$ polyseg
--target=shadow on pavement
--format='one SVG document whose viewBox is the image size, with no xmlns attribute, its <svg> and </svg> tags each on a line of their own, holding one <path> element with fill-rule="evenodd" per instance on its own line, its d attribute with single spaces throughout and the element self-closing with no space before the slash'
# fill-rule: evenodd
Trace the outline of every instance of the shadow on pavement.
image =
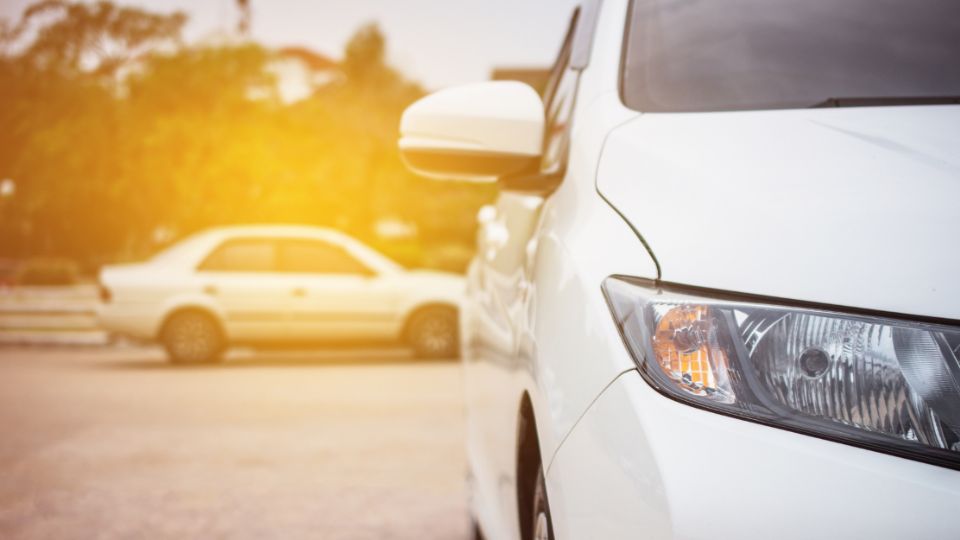
<svg viewBox="0 0 960 540">
<path fill-rule="evenodd" d="M 356 366 L 401 365 L 422 365 L 452 363 L 458 361 L 454 359 L 424 359 L 416 358 L 407 349 L 366 349 L 326 348 L 313 350 L 241 350 L 229 352 L 221 362 L 216 364 L 183 365 L 171 364 L 162 353 L 145 358 L 132 355 L 128 358 L 113 358 L 95 363 L 98 368 L 121 370 L 214 370 L 246 368 L 283 367 L 333 367 Z"/>
</svg>

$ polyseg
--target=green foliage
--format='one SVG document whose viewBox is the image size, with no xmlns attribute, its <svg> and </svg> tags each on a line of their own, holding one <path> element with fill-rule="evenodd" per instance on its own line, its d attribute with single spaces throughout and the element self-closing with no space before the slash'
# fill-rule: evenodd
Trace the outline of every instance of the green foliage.
<svg viewBox="0 0 960 540">
<path fill-rule="evenodd" d="M 79 282 L 79 269 L 76 263 L 67 259 L 30 259 L 17 269 L 14 281 L 17 285 L 28 286 L 59 286 L 74 285 Z"/>
<path fill-rule="evenodd" d="M 376 25 L 363 26 L 349 42 L 336 74 L 308 98 L 288 105 L 278 97 L 274 72 L 277 54 L 254 43 L 178 46 L 184 15 L 159 15 L 106 2 L 91 4 L 44 0 L 27 9 L 18 25 L 0 27 L 0 40 L 7 40 L 0 62 L 0 175 L 18 182 L 15 197 L 0 201 L 0 256 L 23 257 L 38 255 L 70 256 L 84 262 L 141 257 L 157 248 L 157 231 L 173 231 L 175 238 L 212 225 L 257 222 L 309 223 L 336 227 L 371 241 L 373 224 L 384 215 L 416 223 L 420 236 L 398 250 L 425 264 L 462 265 L 430 253 L 461 253 L 472 248 L 476 209 L 493 197 L 491 188 L 424 181 L 405 171 L 396 150 L 397 127 L 402 110 L 424 92 L 385 62 L 386 41 Z M 33 41 L 25 46 L 11 47 L 33 27 Z"/>
<path fill-rule="evenodd" d="M 383 70 L 386 48 L 385 40 L 377 25 L 369 24 L 360 28 L 349 41 L 346 46 L 343 64 L 343 68 L 349 80 L 366 84 L 380 74 Z"/>
<path fill-rule="evenodd" d="M 54 16 L 53 20 L 45 24 L 41 22 L 35 38 L 23 56 L 40 69 L 56 71 L 66 74 L 75 74 L 83 71 L 111 75 L 132 58 L 154 46 L 177 39 L 186 20 L 185 14 L 160 15 L 149 13 L 135 8 L 121 7 L 105 1 L 90 4 L 69 2 L 61 0 L 43 0 L 32 5 L 26 9 L 18 26 L 13 29 L 9 38 L 16 39 L 26 31 L 34 21 Z"/>
</svg>

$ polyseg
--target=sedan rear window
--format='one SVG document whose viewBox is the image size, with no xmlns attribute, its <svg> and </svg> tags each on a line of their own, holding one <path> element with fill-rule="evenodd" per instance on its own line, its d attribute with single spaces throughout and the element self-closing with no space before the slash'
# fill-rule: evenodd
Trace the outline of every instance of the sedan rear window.
<svg viewBox="0 0 960 540">
<path fill-rule="evenodd" d="M 955 103 L 960 94 L 960 1 L 947 0 L 633 0 L 621 80 L 624 102 L 633 109 L 653 112 L 712 111 L 837 106 L 846 103 L 872 104 Z"/>
</svg>

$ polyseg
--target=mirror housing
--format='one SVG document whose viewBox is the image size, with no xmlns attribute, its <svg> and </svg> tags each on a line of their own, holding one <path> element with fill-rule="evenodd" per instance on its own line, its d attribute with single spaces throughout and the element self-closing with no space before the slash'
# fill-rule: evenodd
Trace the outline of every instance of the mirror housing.
<svg viewBox="0 0 960 540">
<path fill-rule="evenodd" d="M 403 159 L 408 168 L 420 175 L 443 180 L 494 181 L 499 178 L 512 175 L 535 172 L 539 168 L 544 134 L 544 107 L 540 97 L 534 89 L 525 84 L 512 81 L 493 81 L 460 86 L 438 91 L 419 100 L 407 108 L 401 119 L 399 147 Z"/>
</svg>

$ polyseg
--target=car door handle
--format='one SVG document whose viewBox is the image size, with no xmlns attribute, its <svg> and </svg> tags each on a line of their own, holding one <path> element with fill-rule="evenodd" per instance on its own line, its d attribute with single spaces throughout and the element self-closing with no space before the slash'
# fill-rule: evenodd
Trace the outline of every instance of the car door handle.
<svg viewBox="0 0 960 540">
<path fill-rule="evenodd" d="M 218 293 L 218 289 L 215 286 L 211 285 L 207 285 L 203 287 L 203 293 L 209 295 L 215 295 Z"/>
<path fill-rule="evenodd" d="M 305 297 L 307 293 L 305 289 L 303 288 L 296 288 L 291 291 L 292 295 L 296 297 Z"/>
</svg>

